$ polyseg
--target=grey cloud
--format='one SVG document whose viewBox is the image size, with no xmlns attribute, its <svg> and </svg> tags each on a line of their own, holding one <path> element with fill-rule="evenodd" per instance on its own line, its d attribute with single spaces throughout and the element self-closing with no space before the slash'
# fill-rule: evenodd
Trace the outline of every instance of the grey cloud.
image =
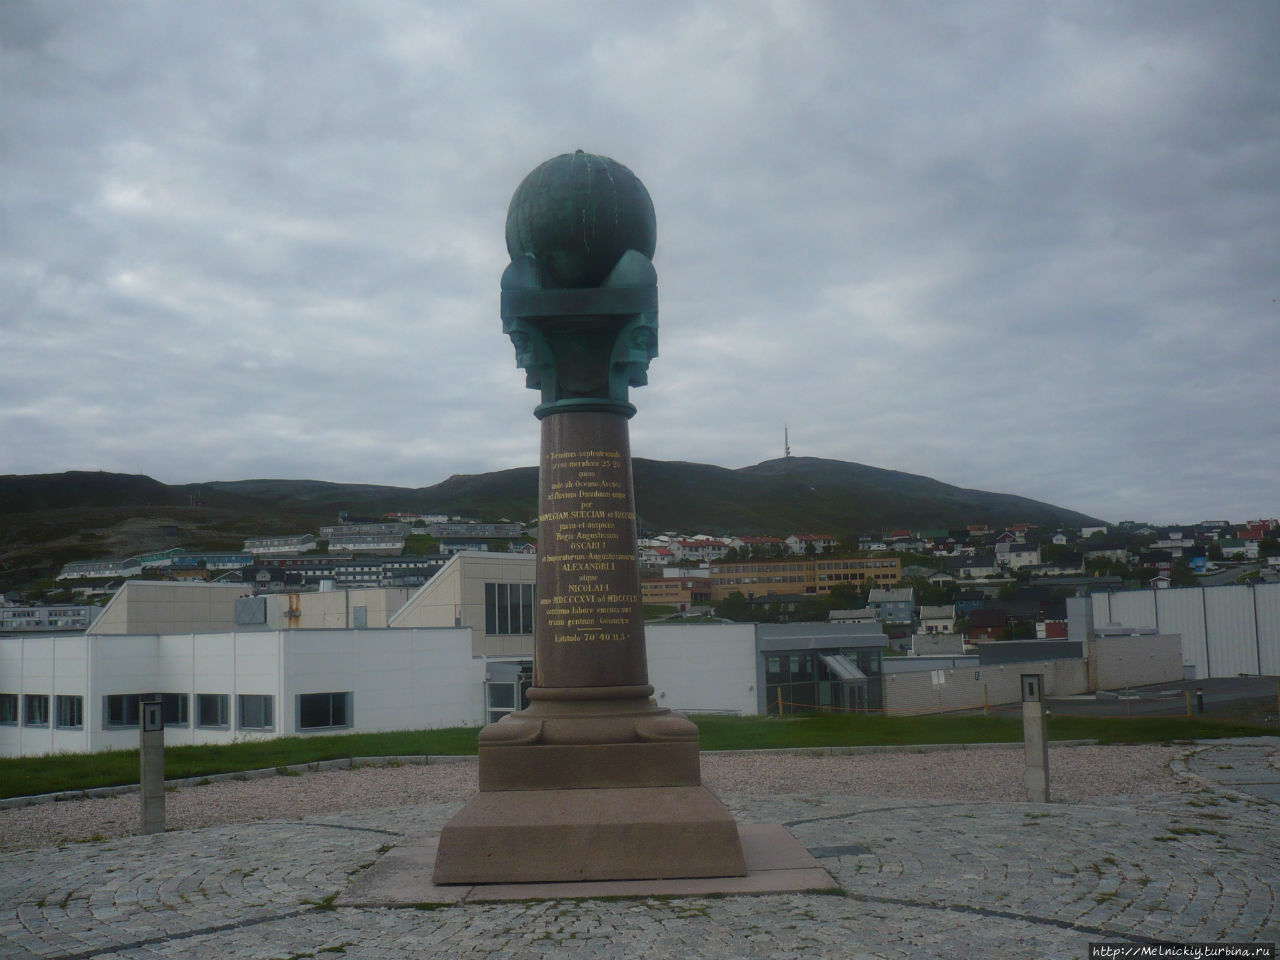
<svg viewBox="0 0 1280 960">
<path fill-rule="evenodd" d="M 352 7 L 296 3 L 6 4 L 0 7 L 0 64 L 6 120 L 0 138 L 7 179 L 0 205 L 0 340 L 11 374 L 0 386 L 0 424 L 15 443 L 11 473 L 90 467 L 149 472 L 166 481 L 267 474 L 410 484 L 535 461 L 531 394 L 496 321 L 505 204 L 524 173 L 550 155 L 578 147 L 615 156 L 643 177 L 658 207 L 663 342 L 633 425 L 636 455 L 743 465 L 779 454 L 782 422 L 791 422 L 795 452 L 856 460 L 1048 500 L 1096 514 L 1173 520 L 1274 513 L 1277 415 L 1270 371 L 1280 337 L 1276 306 L 1280 77 L 1273 50 L 1280 10 L 1267 4 L 968 4 L 958 9 L 885 4 L 476 4 L 459 7 L 387 2 Z"/>
</svg>

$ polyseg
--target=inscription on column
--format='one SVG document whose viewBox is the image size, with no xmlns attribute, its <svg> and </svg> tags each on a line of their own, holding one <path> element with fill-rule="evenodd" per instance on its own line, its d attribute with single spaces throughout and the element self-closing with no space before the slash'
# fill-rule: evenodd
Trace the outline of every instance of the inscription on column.
<svg viewBox="0 0 1280 960">
<path fill-rule="evenodd" d="M 629 461 L 625 451 L 607 448 L 550 451 L 543 462 L 543 512 L 540 516 L 540 583 L 551 583 L 553 588 L 539 596 L 540 616 L 555 643 L 584 643 L 627 640 L 640 614 L 633 514 L 629 484 Z"/>
</svg>

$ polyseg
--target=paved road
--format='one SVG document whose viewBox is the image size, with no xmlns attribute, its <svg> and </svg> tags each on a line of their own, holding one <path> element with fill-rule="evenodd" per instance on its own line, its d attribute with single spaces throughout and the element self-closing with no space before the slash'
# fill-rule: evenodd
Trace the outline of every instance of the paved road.
<svg viewBox="0 0 1280 960">
<path fill-rule="evenodd" d="M 1083 958 L 1091 941 L 1275 941 L 1280 939 L 1280 832 L 1277 828 L 1280 738 L 1205 745 L 1182 762 L 1188 779 L 1185 793 L 1150 800 L 1068 805 L 903 802 L 839 796 L 726 798 L 742 822 L 783 822 L 828 868 L 842 889 L 838 895 L 528 902 L 407 909 L 330 908 L 333 899 L 379 856 L 406 836 L 439 829 L 457 806 L 426 806 L 211 828 L 5 854 L 0 865 L 0 955 L 6 958 L 300 958 L 305 956 L 490 958 L 871 958 Z"/>
<path fill-rule="evenodd" d="M 1191 711 L 1197 712 L 1196 691 L 1202 692 L 1206 715 L 1239 716 L 1242 710 L 1252 710 L 1254 714 L 1275 716 L 1280 708 L 1280 689 L 1277 678 L 1253 676 L 1188 680 L 1049 701 L 1049 707 L 1054 715 L 1112 716 L 1186 716 L 1189 692 Z"/>
</svg>

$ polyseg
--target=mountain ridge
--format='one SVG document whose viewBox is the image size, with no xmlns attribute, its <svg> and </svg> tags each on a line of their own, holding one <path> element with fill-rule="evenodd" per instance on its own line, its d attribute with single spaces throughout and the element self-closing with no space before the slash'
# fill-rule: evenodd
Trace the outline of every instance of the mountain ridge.
<svg viewBox="0 0 1280 960">
<path fill-rule="evenodd" d="M 657 529 L 753 534 L 826 532 L 836 536 L 891 529 L 953 528 L 982 521 L 996 527 L 1016 522 L 1067 525 L 1101 522 L 1087 514 L 1021 496 L 959 487 L 924 476 L 825 458 L 788 457 L 733 469 L 687 461 L 661 461 L 637 458 L 633 461 L 638 515 L 643 525 Z M 311 480 L 261 478 L 168 485 L 145 475 L 81 471 L 50 474 L 0 476 L 0 515 L 74 509 L 204 506 L 252 513 L 335 519 L 339 509 L 355 516 L 393 511 L 460 514 L 528 520 L 536 514 L 537 467 L 519 467 L 485 473 L 455 474 L 436 484 L 417 488 Z"/>
</svg>

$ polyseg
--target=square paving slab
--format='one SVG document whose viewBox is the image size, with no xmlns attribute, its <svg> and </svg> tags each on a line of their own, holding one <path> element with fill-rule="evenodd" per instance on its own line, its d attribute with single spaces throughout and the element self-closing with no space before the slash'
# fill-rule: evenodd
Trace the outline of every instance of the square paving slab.
<svg viewBox="0 0 1280 960">
<path fill-rule="evenodd" d="M 780 824 L 739 824 L 738 830 L 749 874 L 744 877 L 472 885 L 436 885 L 431 881 L 439 837 L 433 835 L 411 838 L 387 852 L 337 899 L 335 905 L 353 907 L 391 907 L 430 904 L 514 900 L 637 896 L 760 894 L 824 891 L 838 889 L 838 885 L 812 855 Z"/>
</svg>

